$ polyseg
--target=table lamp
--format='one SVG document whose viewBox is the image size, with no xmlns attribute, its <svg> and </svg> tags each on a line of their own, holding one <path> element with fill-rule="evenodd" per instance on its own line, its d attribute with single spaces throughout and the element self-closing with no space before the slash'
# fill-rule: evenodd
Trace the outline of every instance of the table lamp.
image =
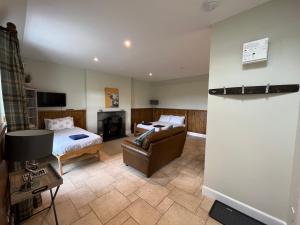
<svg viewBox="0 0 300 225">
<path fill-rule="evenodd" d="M 21 131 L 8 132 L 5 137 L 5 157 L 7 161 L 12 162 L 25 162 L 25 170 L 29 172 L 29 177 L 27 173 L 28 180 L 24 180 L 24 188 L 27 190 L 33 188 L 34 184 L 31 177 L 38 175 L 36 174 L 38 165 L 35 160 L 52 155 L 53 143 L 54 132 L 47 130 L 19 130 Z"/>
<path fill-rule="evenodd" d="M 152 107 L 154 107 L 158 105 L 159 105 L 159 100 L 152 99 L 154 100 L 150 100 L 149 102 Z"/>
</svg>

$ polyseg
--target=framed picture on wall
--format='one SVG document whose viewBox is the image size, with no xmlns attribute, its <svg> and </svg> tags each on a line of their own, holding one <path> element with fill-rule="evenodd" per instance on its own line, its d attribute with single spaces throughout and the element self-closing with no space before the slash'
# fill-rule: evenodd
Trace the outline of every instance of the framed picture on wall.
<svg viewBox="0 0 300 225">
<path fill-rule="evenodd" d="M 105 107 L 108 108 L 118 108 L 119 106 L 119 90 L 116 88 L 105 88 Z"/>
</svg>

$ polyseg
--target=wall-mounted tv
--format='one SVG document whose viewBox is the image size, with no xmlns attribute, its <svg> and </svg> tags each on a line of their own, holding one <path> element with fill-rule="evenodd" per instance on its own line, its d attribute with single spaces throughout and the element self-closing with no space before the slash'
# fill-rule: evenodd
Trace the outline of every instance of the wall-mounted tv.
<svg viewBox="0 0 300 225">
<path fill-rule="evenodd" d="M 59 93 L 41 92 L 37 92 L 37 97 L 38 107 L 65 107 L 66 105 L 66 94 L 64 93 Z"/>
</svg>

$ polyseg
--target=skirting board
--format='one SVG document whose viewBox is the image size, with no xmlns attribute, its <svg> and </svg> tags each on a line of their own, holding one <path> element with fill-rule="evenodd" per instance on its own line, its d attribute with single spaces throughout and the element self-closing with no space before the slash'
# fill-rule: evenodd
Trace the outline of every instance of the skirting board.
<svg viewBox="0 0 300 225">
<path fill-rule="evenodd" d="M 213 199 L 218 200 L 223 203 L 243 213 L 260 221 L 266 224 L 279 225 L 287 225 L 287 223 L 286 222 L 281 220 L 261 211 L 241 202 L 223 194 L 219 192 L 204 185 L 202 187 L 202 193 L 203 195 Z"/>
<path fill-rule="evenodd" d="M 206 134 L 202 134 L 193 132 L 187 132 L 188 135 L 199 137 L 204 138 L 206 138 Z"/>
</svg>

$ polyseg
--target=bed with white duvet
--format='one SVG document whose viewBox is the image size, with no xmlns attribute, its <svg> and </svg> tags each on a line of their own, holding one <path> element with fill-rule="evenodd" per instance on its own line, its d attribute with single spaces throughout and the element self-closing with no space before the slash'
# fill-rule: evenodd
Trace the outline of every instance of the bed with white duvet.
<svg viewBox="0 0 300 225">
<path fill-rule="evenodd" d="M 137 132 L 141 132 L 144 130 L 150 130 L 154 128 L 155 128 L 155 132 L 157 132 L 161 130 L 166 130 L 170 128 L 171 127 L 185 127 L 185 116 L 164 115 L 163 115 L 161 115 L 158 121 L 151 122 L 151 124 L 142 124 L 144 123 L 137 124 L 136 129 Z M 157 127 L 158 124 L 161 127 Z"/>
<path fill-rule="evenodd" d="M 63 163 L 73 158 L 81 156 L 85 154 L 96 154 L 96 155 L 100 161 L 100 154 L 101 144 L 103 141 L 101 136 L 97 135 L 79 127 L 74 127 L 74 121 L 73 117 L 65 117 L 61 118 L 49 119 L 45 118 L 44 121 L 45 125 L 45 129 L 54 131 L 53 149 L 52 154 L 57 157 L 59 166 L 59 171 L 62 176 L 63 172 Z"/>
<path fill-rule="evenodd" d="M 102 140 L 101 136 L 95 134 L 78 127 L 73 127 L 75 128 L 68 128 L 59 130 L 55 130 L 54 133 L 53 153 L 54 155 L 59 156 L 63 155 L 69 152 L 74 151 L 97 144 L 101 144 Z M 70 136 L 75 135 L 79 135 L 82 134 L 89 136 L 87 137 L 82 139 L 76 140 L 71 139 Z"/>
</svg>

